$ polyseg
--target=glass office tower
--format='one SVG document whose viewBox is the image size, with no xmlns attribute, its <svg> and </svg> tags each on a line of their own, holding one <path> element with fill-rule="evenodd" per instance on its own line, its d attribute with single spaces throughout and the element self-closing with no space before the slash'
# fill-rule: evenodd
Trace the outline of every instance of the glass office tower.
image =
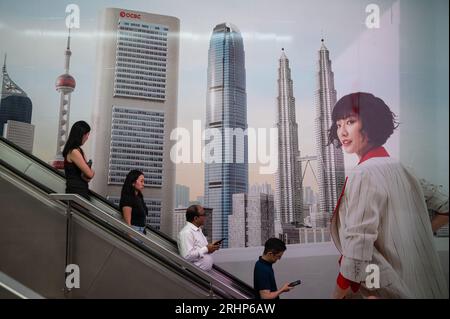
<svg viewBox="0 0 450 319">
<path fill-rule="evenodd" d="M 228 247 L 228 217 L 232 212 L 232 195 L 238 193 L 246 193 L 248 189 L 248 170 L 247 137 L 242 134 L 247 127 L 246 88 L 245 63 L 243 40 L 239 31 L 234 25 L 227 23 L 221 23 L 214 28 L 209 47 L 206 122 L 207 137 L 206 141 L 205 186 L 205 207 L 213 208 L 212 219 L 212 240 L 225 239 L 221 247 Z"/>
</svg>

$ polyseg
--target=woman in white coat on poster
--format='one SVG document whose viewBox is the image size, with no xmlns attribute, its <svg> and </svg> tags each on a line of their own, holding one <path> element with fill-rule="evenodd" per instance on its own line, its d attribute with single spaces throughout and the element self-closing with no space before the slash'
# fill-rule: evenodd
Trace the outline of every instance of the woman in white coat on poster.
<svg viewBox="0 0 450 319">
<path fill-rule="evenodd" d="M 364 297 L 387 298 L 448 298 L 447 283 L 434 245 L 432 229 L 422 188 L 416 177 L 399 162 L 391 158 L 383 146 L 392 134 L 397 125 L 394 115 L 384 101 L 369 93 L 355 93 L 342 97 L 335 105 L 332 115 L 332 125 L 329 132 L 329 141 L 342 148 L 345 152 L 358 155 L 359 163 L 348 175 L 331 222 L 331 230 L 333 241 L 342 255 L 339 261 L 339 272 L 333 298 Z M 379 270 L 379 281 L 367 287 L 365 283 L 374 266 Z M 445 208 L 448 210 L 448 200 Z"/>
</svg>

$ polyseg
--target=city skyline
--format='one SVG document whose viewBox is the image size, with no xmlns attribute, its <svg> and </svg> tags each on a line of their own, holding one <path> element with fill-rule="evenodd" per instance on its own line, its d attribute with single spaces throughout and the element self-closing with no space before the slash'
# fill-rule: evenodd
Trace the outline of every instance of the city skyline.
<svg viewBox="0 0 450 319">
<path fill-rule="evenodd" d="M 139 1 L 123 2 L 122 7 L 176 16 L 181 19 L 180 82 L 178 126 L 190 128 L 194 119 L 204 120 L 204 112 L 207 47 L 212 26 L 224 20 L 229 20 L 239 25 L 246 45 L 247 64 L 248 114 L 249 127 L 272 127 L 276 121 L 274 109 L 276 94 L 276 59 L 282 46 L 288 49 L 294 59 L 291 66 L 296 87 L 294 93 L 297 97 L 296 112 L 302 125 L 299 129 L 301 155 L 311 155 L 315 154 L 312 134 L 314 113 L 315 59 L 318 41 L 324 36 L 333 53 L 333 66 L 336 73 L 336 88 L 340 96 L 358 90 L 379 93 L 401 118 L 415 118 L 399 108 L 411 99 L 406 99 L 400 89 L 418 81 L 413 78 L 401 77 L 401 88 L 399 80 L 400 69 L 399 52 L 403 53 L 404 65 L 418 65 L 410 61 L 422 61 L 422 56 L 416 54 L 414 50 L 400 51 L 398 43 L 403 43 L 403 47 L 409 47 L 408 37 L 414 39 L 414 22 L 408 22 L 409 31 L 398 26 L 400 10 L 419 10 L 420 4 L 399 4 L 395 1 L 380 1 L 381 15 L 381 29 L 368 29 L 365 24 L 366 16 L 365 5 L 358 1 L 346 1 L 338 4 L 328 1 L 282 1 L 278 6 L 266 0 L 258 17 L 247 15 L 253 4 L 236 2 L 239 11 L 218 2 L 199 1 L 190 5 L 176 1 L 154 1 L 151 6 Z M 61 49 L 67 38 L 67 30 L 63 30 L 65 23 L 65 5 L 54 1 L 46 1 L 39 5 L 22 1 L 5 1 L 0 4 L 0 36 L 2 40 L 1 55 L 8 51 L 11 55 L 9 66 L 14 72 L 15 78 L 33 99 L 35 106 L 32 122 L 36 125 L 35 140 L 35 154 L 46 160 L 50 160 L 55 150 L 53 142 L 57 124 L 55 108 L 58 102 L 54 92 L 54 78 L 60 73 Z M 81 18 L 81 28 L 72 30 L 74 54 L 71 64 L 72 73 L 80 82 L 72 99 L 71 124 L 80 119 L 91 121 L 90 116 L 93 94 L 98 11 L 108 6 L 121 4 L 106 1 L 99 5 L 80 0 Z M 192 199 L 203 194 L 202 174 L 204 169 L 202 164 L 177 164 L 177 183 L 191 186 Z M 420 171 L 434 180 L 446 174 L 436 173 L 432 166 L 428 169 L 421 168 L 422 158 L 419 154 L 406 159 L 410 166 L 419 165 Z M 257 164 L 249 166 L 249 183 L 266 182 L 275 185 L 273 176 L 257 174 Z M 394 156 L 399 156 L 399 133 L 395 133 L 388 148 Z M 434 112 L 446 112 L 447 104 L 433 99 Z M 198 20 L 194 12 L 199 8 L 210 13 L 205 19 Z M 420 10 L 425 16 L 423 32 L 427 33 L 433 20 L 428 19 L 425 10 Z M 433 86 L 429 81 L 413 94 L 421 100 L 420 92 Z M 355 165 L 354 159 L 344 154 L 346 168 Z M 314 187 L 311 175 L 307 172 L 305 184 Z M 447 134 L 442 134 L 444 148 L 448 146 Z M 428 72 L 425 65 L 419 64 L 421 73 Z M 400 130 L 414 123 L 409 121 L 400 126 Z M 448 179 L 440 182 L 448 189 Z M 87 154 L 92 149 L 87 144 Z M 28 59 L 32 50 L 33 60 Z M 311 19 L 314 15 L 321 19 Z M 45 11 L 38 9 L 45 6 Z"/>
</svg>

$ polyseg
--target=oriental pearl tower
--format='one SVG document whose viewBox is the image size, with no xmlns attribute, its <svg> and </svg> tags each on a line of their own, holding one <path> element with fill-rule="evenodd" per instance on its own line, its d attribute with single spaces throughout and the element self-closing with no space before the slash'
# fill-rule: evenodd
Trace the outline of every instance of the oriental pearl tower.
<svg viewBox="0 0 450 319">
<path fill-rule="evenodd" d="M 69 118 L 70 108 L 71 94 L 75 88 L 76 84 L 75 80 L 69 73 L 69 69 L 71 53 L 70 46 L 70 28 L 69 33 L 67 41 L 67 47 L 65 51 L 65 73 L 61 75 L 57 78 L 55 83 L 56 89 L 60 94 L 59 120 L 58 129 L 57 140 L 56 155 L 55 159 L 51 165 L 57 169 L 64 169 L 64 159 L 62 155 L 62 151 L 68 137 L 69 127 Z"/>
</svg>

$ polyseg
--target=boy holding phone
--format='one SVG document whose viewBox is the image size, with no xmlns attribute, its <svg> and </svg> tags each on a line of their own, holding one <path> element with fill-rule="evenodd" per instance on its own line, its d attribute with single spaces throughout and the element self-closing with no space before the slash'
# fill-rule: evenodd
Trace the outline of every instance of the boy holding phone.
<svg viewBox="0 0 450 319">
<path fill-rule="evenodd" d="M 299 281 L 292 283 L 285 283 L 281 289 L 277 289 L 274 273 L 272 266 L 275 263 L 282 257 L 286 248 L 285 243 L 279 239 L 275 238 L 271 238 L 266 241 L 263 254 L 255 264 L 254 273 L 254 287 L 257 299 L 279 299 L 279 295 L 292 289 Z"/>
</svg>

